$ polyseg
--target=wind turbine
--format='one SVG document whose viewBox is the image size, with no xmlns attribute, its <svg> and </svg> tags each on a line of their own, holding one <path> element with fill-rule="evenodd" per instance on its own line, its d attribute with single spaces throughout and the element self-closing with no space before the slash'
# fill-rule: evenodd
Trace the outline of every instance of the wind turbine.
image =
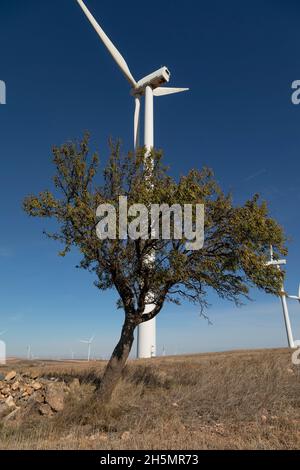
<svg viewBox="0 0 300 470">
<path fill-rule="evenodd" d="M 288 295 L 286 296 L 290 299 L 296 300 L 300 302 L 300 285 L 299 283 L 298 294 L 299 295 Z"/>
<path fill-rule="evenodd" d="M 92 337 L 88 340 L 81 340 L 80 342 L 88 345 L 88 354 L 87 359 L 88 363 L 90 361 L 91 351 L 91 346 L 95 338 L 95 336 Z"/>
<path fill-rule="evenodd" d="M 27 359 L 30 360 L 32 359 L 32 356 L 31 345 L 28 345 L 27 348 Z"/>
<path fill-rule="evenodd" d="M 154 96 L 161 96 L 188 91 L 188 88 L 168 88 L 163 86 L 170 81 L 171 74 L 167 67 L 163 67 L 138 81 L 135 80 L 124 58 L 111 41 L 86 6 L 82 0 L 77 0 L 78 3 L 105 46 L 121 70 L 131 86 L 131 94 L 135 100 L 134 123 L 134 148 L 137 149 L 140 145 L 140 123 L 141 101 L 144 96 L 145 98 L 144 135 L 144 145 L 149 155 L 154 145 Z M 138 358 L 148 358 L 156 356 L 156 320 L 154 319 L 138 326 L 138 341 L 137 354 Z M 153 310 L 154 305 L 148 304 L 144 313 L 149 313 Z M 154 256 L 152 253 L 146 262 L 154 263 Z M 151 298 L 151 292 L 148 297 Z"/>
<path fill-rule="evenodd" d="M 288 342 L 289 347 L 293 349 L 295 345 L 293 337 L 291 325 L 288 308 L 287 301 L 287 295 L 284 288 L 284 283 L 282 283 L 281 294 L 281 300 L 286 330 Z M 276 266 L 279 271 L 281 265 L 286 265 L 286 260 L 276 260 L 274 259 L 274 255 L 273 246 L 271 246 L 270 249 L 270 260 L 271 261 L 267 262 L 267 266 Z"/>
</svg>

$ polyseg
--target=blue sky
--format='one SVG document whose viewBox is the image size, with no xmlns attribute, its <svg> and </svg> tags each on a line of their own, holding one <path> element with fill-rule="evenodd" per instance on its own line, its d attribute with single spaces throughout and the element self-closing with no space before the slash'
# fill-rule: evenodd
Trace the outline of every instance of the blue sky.
<svg viewBox="0 0 300 470">
<path fill-rule="evenodd" d="M 81 137 L 85 129 L 91 132 L 93 149 L 98 150 L 103 159 L 107 159 L 107 140 L 109 136 L 122 137 L 125 151 L 132 148 L 132 120 L 133 104 L 128 85 L 74 0 L 36 1 L 0 0 L 0 33 L 1 53 L 0 78 L 7 84 L 7 104 L 0 107 L 0 186 L 1 190 L 0 275 L 0 330 L 7 329 L 5 337 L 10 355 L 25 355 L 28 342 L 32 345 L 33 353 L 39 356 L 68 356 L 72 348 L 79 358 L 86 350 L 77 340 L 96 334 L 93 355 L 107 357 L 119 336 L 122 314 L 115 310 L 115 293 L 101 293 L 94 288 L 92 275 L 74 268 L 78 260 L 76 251 L 64 260 L 57 257 L 58 246 L 41 235 L 47 222 L 29 219 L 21 210 L 23 196 L 48 188 L 53 173 L 50 150 L 52 145 Z M 269 202 L 271 212 L 282 224 L 290 238 L 286 286 L 288 291 L 295 293 L 300 277 L 299 227 L 300 177 L 300 107 L 291 104 L 291 83 L 300 77 L 300 61 L 297 49 L 300 38 L 299 22 L 300 4 L 296 1 L 224 1 L 175 0 L 147 7 L 136 0 L 126 2 L 119 0 L 87 0 L 87 5 L 127 60 L 134 76 L 138 79 L 165 64 L 172 73 L 171 86 L 190 87 L 190 93 L 155 99 L 155 145 L 164 149 L 165 158 L 175 176 L 194 167 L 210 166 L 223 188 L 233 192 L 235 202 L 240 203 L 257 191 Z M 166 307 L 158 319 L 158 353 L 165 344 L 167 353 L 211 351 L 239 348 L 285 346 L 286 340 L 279 300 L 254 291 L 253 302 L 239 310 L 209 293 L 211 327 L 200 317 L 197 309 L 189 305 Z M 298 304 L 289 304 L 295 337 L 300 339 L 300 309 Z"/>
</svg>

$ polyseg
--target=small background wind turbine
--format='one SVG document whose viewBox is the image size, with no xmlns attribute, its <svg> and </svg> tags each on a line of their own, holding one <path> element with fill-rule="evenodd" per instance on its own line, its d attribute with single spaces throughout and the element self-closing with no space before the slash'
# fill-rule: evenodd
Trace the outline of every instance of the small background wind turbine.
<svg viewBox="0 0 300 470">
<path fill-rule="evenodd" d="M 91 346 L 95 338 L 95 336 L 92 337 L 88 340 L 80 340 L 80 342 L 88 345 L 88 354 L 87 359 L 88 363 L 90 361 L 91 353 Z"/>
<path fill-rule="evenodd" d="M 300 302 L 300 285 L 299 283 L 298 294 L 299 295 L 288 295 L 286 296 L 290 299 L 296 300 Z"/>
<path fill-rule="evenodd" d="M 99 36 L 101 40 L 113 58 L 132 87 L 131 94 L 134 98 L 135 102 L 134 121 L 134 148 L 137 149 L 140 145 L 139 135 L 140 133 L 140 121 L 141 99 L 145 96 L 144 140 L 144 145 L 147 150 L 149 155 L 154 145 L 154 96 L 161 96 L 188 91 L 188 88 L 168 88 L 163 86 L 170 81 L 171 74 L 167 67 L 162 67 L 156 71 L 138 81 L 135 80 L 124 58 L 111 41 L 86 6 L 82 0 L 77 0 L 84 13 Z M 138 328 L 138 340 L 137 354 L 138 358 L 148 358 L 156 356 L 156 319 L 141 324 Z M 149 313 L 153 310 L 154 306 L 149 303 L 146 308 L 144 313 Z M 152 253 L 146 262 L 154 263 L 154 256 Z M 151 292 L 148 297 L 151 298 Z"/>
<path fill-rule="evenodd" d="M 28 345 L 27 348 L 27 359 L 30 360 L 32 359 L 32 356 L 31 345 Z"/>
<path fill-rule="evenodd" d="M 288 308 L 287 301 L 287 295 L 284 288 L 284 283 L 282 283 L 281 294 L 280 294 L 285 324 L 288 342 L 289 347 L 291 348 L 295 348 L 291 325 Z M 285 265 L 286 265 L 286 260 L 276 260 L 274 259 L 274 255 L 273 246 L 271 246 L 270 249 L 270 260 L 271 261 L 267 262 L 267 266 L 277 266 L 277 269 L 280 270 L 280 266 Z"/>
</svg>

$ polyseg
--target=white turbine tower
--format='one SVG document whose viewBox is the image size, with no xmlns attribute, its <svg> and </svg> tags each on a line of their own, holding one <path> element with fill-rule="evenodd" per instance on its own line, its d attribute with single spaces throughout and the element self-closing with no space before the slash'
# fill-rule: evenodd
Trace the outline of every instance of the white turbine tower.
<svg viewBox="0 0 300 470">
<path fill-rule="evenodd" d="M 5 365 L 6 363 L 6 347 L 5 342 L 0 340 L 0 365 Z M 4 335 L 5 334 L 7 330 L 4 330 L 0 332 L 0 337 Z"/>
<path fill-rule="evenodd" d="M 27 348 L 27 359 L 30 360 L 32 359 L 32 356 L 31 345 L 28 345 Z"/>
<path fill-rule="evenodd" d="M 139 137 L 140 121 L 141 99 L 145 96 L 144 140 L 144 145 L 149 153 L 154 146 L 154 96 L 162 96 L 187 91 L 189 88 L 169 88 L 161 86 L 169 82 L 170 78 L 170 73 L 167 67 L 163 67 L 138 81 L 135 80 L 124 58 L 116 48 L 90 12 L 82 0 L 77 0 L 84 13 L 94 28 L 107 49 L 125 76 L 132 88 L 131 93 L 135 100 L 134 125 L 134 148 L 137 149 L 140 145 Z M 138 329 L 138 341 L 137 354 L 138 358 L 148 358 L 156 356 L 156 320 L 154 319 L 140 325 Z M 153 310 L 154 305 L 148 304 L 144 313 L 149 313 Z M 146 262 L 154 263 L 154 255 L 152 254 Z"/>
<path fill-rule="evenodd" d="M 287 301 L 287 295 L 284 288 L 284 283 L 282 283 L 281 294 L 281 300 L 286 330 L 289 348 L 295 348 L 292 331 L 288 308 Z M 273 247 L 271 245 L 270 250 L 270 260 L 267 264 L 267 266 L 277 266 L 278 270 L 280 270 L 280 266 L 282 265 L 286 265 L 286 260 L 275 260 L 274 257 Z"/>
<path fill-rule="evenodd" d="M 91 346 L 95 338 L 95 336 L 92 337 L 88 340 L 81 340 L 80 342 L 88 345 L 88 352 L 87 359 L 88 363 L 90 361 L 91 353 Z"/>
</svg>

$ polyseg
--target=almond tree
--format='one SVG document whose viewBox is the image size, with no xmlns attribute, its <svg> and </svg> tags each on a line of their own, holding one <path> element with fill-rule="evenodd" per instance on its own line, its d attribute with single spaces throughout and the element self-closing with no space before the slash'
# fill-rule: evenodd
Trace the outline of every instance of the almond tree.
<svg viewBox="0 0 300 470">
<path fill-rule="evenodd" d="M 94 273 L 95 284 L 100 291 L 115 288 L 119 297 L 118 306 L 124 310 L 124 321 L 120 338 L 107 365 L 97 393 L 100 400 L 108 401 L 120 377 L 132 347 L 137 326 L 152 319 L 158 315 L 167 301 L 179 304 L 183 299 L 199 306 L 201 314 L 205 316 L 208 289 L 212 289 L 222 298 L 239 304 L 243 298 L 248 298 L 249 290 L 253 285 L 268 293 L 279 295 L 282 279 L 280 272 L 275 268 L 266 266 L 270 244 L 280 253 L 285 253 L 283 231 L 279 224 L 269 216 L 266 203 L 259 200 L 259 196 L 255 195 L 242 206 L 234 206 L 231 196 L 224 194 L 216 182 L 211 171 L 206 169 L 194 170 L 176 180 L 168 175 L 168 169 L 163 166 L 161 152 L 154 151 L 147 157 L 144 149 L 123 156 L 119 143 L 110 143 L 111 152 L 107 163 L 100 176 L 98 155 L 89 153 L 89 136 L 85 135 L 81 142 L 69 143 L 53 149 L 53 162 L 55 167 L 54 190 L 26 197 L 24 201 L 24 209 L 30 216 L 55 219 L 57 223 L 57 233 L 46 233 L 46 235 L 64 245 L 60 255 L 65 257 L 72 247 L 76 247 L 82 256 L 79 267 Z M 96 213 L 99 204 L 111 204 L 117 208 L 119 203 L 119 196 L 127 196 L 129 205 L 140 203 L 147 207 L 151 204 L 194 204 L 205 204 L 205 239 L 203 249 L 187 251 L 185 239 L 179 240 L 148 239 L 100 240 L 96 233 L 97 220 Z M 149 292 L 151 292 L 151 304 L 156 305 L 151 313 L 143 314 L 149 301 Z M 145 261 L 153 251 L 156 257 L 152 264 Z"/>
</svg>

